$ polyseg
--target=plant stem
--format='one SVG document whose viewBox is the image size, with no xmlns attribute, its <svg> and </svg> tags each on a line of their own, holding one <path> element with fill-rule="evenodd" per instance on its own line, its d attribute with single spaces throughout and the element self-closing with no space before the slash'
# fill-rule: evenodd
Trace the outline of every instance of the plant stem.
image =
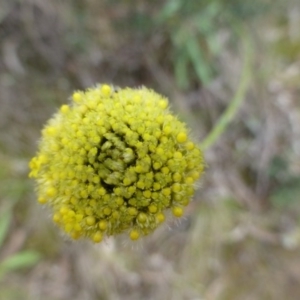
<svg viewBox="0 0 300 300">
<path fill-rule="evenodd" d="M 231 100 L 228 106 L 215 125 L 212 129 L 208 134 L 201 144 L 201 149 L 206 150 L 214 144 L 227 128 L 229 124 L 233 119 L 244 100 L 245 100 L 247 91 L 249 86 L 252 73 L 251 65 L 252 61 L 252 45 L 249 37 L 246 31 L 242 30 L 238 30 L 238 34 L 242 41 L 244 56 L 244 60 L 242 72 L 240 81 L 238 87 L 234 96 Z"/>
</svg>

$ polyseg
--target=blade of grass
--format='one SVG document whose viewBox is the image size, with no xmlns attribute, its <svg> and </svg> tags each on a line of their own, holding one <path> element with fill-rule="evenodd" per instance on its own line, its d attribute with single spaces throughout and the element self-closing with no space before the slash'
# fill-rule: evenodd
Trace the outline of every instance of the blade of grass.
<svg viewBox="0 0 300 300">
<path fill-rule="evenodd" d="M 1 217 L 0 218 L 0 248 L 2 247 L 4 240 L 8 232 L 9 226 L 11 221 L 12 215 L 10 211 L 5 212 L 7 213 L 2 213 Z"/>
<path fill-rule="evenodd" d="M 203 51 L 199 45 L 196 37 L 190 37 L 187 41 L 186 45 L 186 49 L 188 53 L 196 73 L 198 77 L 204 85 L 208 84 L 210 82 L 211 78 L 211 70 L 208 64 L 206 63 Z"/>
<path fill-rule="evenodd" d="M 40 260 L 40 256 L 37 252 L 31 251 L 23 251 L 7 258 L 0 264 L 0 279 L 8 272 L 19 269 L 33 266 L 34 265 Z"/>
<path fill-rule="evenodd" d="M 163 22 L 175 15 L 180 9 L 183 3 L 183 1 L 181 0 L 173 0 L 168 2 L 167 2 L 161 10 L 156 19 L 157 22 Z"/>
<path fill-rule="evenodd" d="M 188 66 L 188 58 L 186 54 L 187 53 L 181 53 L 175 61 L 174 63 L 175 75 L 177 83 L 177 84 L 181 89 L 185 89 L 189 87 L 189 83 Z"/>
</svg>

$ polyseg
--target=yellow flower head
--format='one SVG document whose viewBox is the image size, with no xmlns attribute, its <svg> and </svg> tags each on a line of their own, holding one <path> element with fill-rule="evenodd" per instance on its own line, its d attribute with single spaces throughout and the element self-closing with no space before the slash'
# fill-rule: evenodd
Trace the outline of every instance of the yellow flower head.
<svg viewBox="0 0 300 300">
<path fill-rule="evenodd" d="M 130 239 L 135 240 L 154 231 L 165 219 L 165 214 L 168 210 L 176 217 L 181 217 L 194 192 L 194 183 L 203 174 L 204 162 L 200 149 L 190 140 L 186 126 L 169 111 L 167 99 L 147 88 L 133 89 L 116 89 L 106 84 L 95 88 L 76 92 L 72 96 L 73 104 L 63 106 L 48 122 L 43 130 L 38 153 L 30 162 L 30 177 L 36 178 L 38 202 L 52 207 L 53 221 L 74 239 L 87 237 L 97 244 L 106 236 L 128 232 Z"/>
</svg>

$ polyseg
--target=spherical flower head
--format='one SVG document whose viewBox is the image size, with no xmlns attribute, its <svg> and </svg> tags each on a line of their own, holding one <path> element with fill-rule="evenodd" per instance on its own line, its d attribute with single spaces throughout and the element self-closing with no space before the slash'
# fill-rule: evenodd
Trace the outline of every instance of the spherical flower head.
<svg viewBox="0 0 300 300">
<path fill-rule="evenodd" d="M 175 217 L 181 217 L 193 194 L 195 182 L 202 175 L 204 168 L 204 160 L 201 150 L 191 141 L 185 124 L 181 122 L 169 111 L 167 99 L 147 88 L 134 89 L 128 88 L 120 89 L 104 84 L 88 90 L 74 92 L 71 105 L 62 105 L 60 109 L 48 122 L 42 132 L 38 153 L 30 162 L 30 177 L 36 178 L 36 187 L 39 203 L 48 205 L 51 209 L 53 221 L 74 239 L 86 237 L 98 244 L 104 237 L 126 232 L 133 241 L 152 232 L 164 221 L 168 210 Z"/>
</svg>

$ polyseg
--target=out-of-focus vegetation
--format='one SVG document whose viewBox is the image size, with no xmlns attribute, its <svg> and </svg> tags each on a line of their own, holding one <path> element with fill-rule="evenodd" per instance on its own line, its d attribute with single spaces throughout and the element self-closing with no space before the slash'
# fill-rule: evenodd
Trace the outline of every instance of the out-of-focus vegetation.
<svg viewBox="0 0 300 300">
<path fill-rule="evenodd" d="M 0 0 L 0 263 L 0 299 L 38 299 L 49 300 L 72 299 L 203 299 L 207 300 L 264 299 L 298 299 L 300 292 L 300 90 L 300 2 L 295 0 L 230 0 L 191 1 L 183 0 L 148 1 L 118 0 L 59 1 L 33 0 Z M 109 240 L 96 246 L 84 242 L 74 243 L 63 237 L 48 219 L 47 211 L 37 205 L 33 186 L 27 178 L 27 162 L 34 154 L 42 126 L 60 104 L 65 103 L 72 91 L 93 85 L 99 82 L 106 82 L 121 86 L 135 86 L 144 85 L 168 96 L 175 111 L 193 127 L 194 136 L 204 145 L 208 168 L 195 198 L 182 221 L 175 224 L 169 223 L 145 240 L 132 245 L 123 241 L 122 237 Z"/>
</svg>

